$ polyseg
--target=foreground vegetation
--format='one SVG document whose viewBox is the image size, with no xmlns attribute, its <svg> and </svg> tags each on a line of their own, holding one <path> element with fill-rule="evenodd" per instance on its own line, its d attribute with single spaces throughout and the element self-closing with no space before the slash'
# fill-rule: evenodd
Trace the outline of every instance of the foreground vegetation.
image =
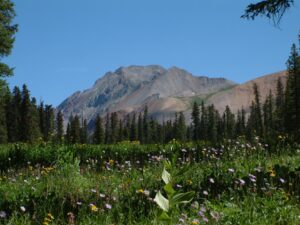
<svg viewBox="0 0 300 225">
<path fill-rule="evenodd" d="M 203 144 L 181 144 L 174 141 L 167 145 L 142 145 L 131 143 L 125 143 L 114 145 L 75 145 L 71 146 L 47 144 L 43 143 L 34 145 L 21 144 L 3 145 L 0 148 L 0 224 L 145 224 L 283 224 L 300 224 L 300 206 L 299 202 L 300 190 L 300 148 L 297 144 L 292 146 L 283 143 L 276 149 L 271 150 L 259 143 L 258 139 L 251 145 L 241 140 L 233 142 L 228 141 L 223 145 L 217 148 L 207 147 Z M 193 192 L 192 201 L 179 205 L 172 205 L 167 213 L 171 219 L 161 218 L 162 210 L 154 200 L 158 190 L 166 197 L 170 190 L 179 193 Z M 171 187 L 166 188 L 161 175 L 167 158 L 172 164 L 168 169 L 172 180 Z"/>
</svg>

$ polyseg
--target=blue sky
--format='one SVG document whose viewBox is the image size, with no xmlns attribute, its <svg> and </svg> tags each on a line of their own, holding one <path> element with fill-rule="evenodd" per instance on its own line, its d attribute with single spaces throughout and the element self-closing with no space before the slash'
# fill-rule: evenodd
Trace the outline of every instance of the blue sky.
<svg viewBox="0 0 300 225">
<path fill-rule="evenodd" d="M 16 20 L 20 27 L 12 54 L 5 60 L 12 66 L 16 67 L 14 77 L 8 79 L 10 86 L 27 84 L 33 96 L 48 103 L 56 106 L 75 91 L 91 87 L 95 81 L 108 71 L 113 71 L 121 66 L 158 64 L 168 68 L 172 66 L 183 68 L 196 75 L 204 75 L 212 77 L 223 77 L 241 83 L 259 76 L 285 69 L 285 63 L 289 55 L 291 43 L 297 42 L 297 36 L 300 30 L 300 22 L 299 3 L 287 12 L 280 25 L 280 29 L 274 27 L 271 22 L 264 18 L 259 18 L 253 21 L 248 21 L 240 18 L 247 4 L 254 1 L 244 0 L 212 0 L 206 1 L 196 0 L 69 0 L 14 0 L 17 15 Z"/>
</svg>

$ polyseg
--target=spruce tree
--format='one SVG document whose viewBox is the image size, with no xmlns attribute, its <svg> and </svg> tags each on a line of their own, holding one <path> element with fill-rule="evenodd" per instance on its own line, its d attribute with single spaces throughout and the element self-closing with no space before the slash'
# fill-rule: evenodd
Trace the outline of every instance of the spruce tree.
<svg viewBox="0 0 300 225">
<path fill-rule="evenodd" d="M 213 104 L 208 107 L 208 140 L 211 141 L 212 144 L 216 144 L 218 139 L 218 129 L 217 131 L 219 119 Z"/>
<path fill-rule="evenodd" d="M 20 133 L 20 140 L 24 142 L 34 142 L 41 135 L 39 129 L 39 120 L 37 107 L 35 98 L 33 98 L 31 102 L 30 98 L 30 94 L 28 89 L 26 85 L 24 83 L 22 90 L 22 97 L 21 110 Z"/>
<path fill-rule="evenodd" d="M 104 135 L 103 122 L 102 118 L 98 115 L 96 118 L 94 132 L 93 136 L 93 140 L 94 144 L 103 144 L 104 142 Z"/>
<path fill-rule="evenodd" d="M 58 111 L 56 118 L 56 127 L 55 125 L 56 131 L 56 140 L 58 143 L 62 143 L 63 141 L 64 128 L 63 125 L 63 115 L 61 111 Z"/>
<path fill-rule="evenodd" d="M 200 113 L 198 104 L 195 102 L 194 101 L 192 112 L 192 116 L 193 132 L 193 140 L 195 141 L 199 140 L 200 136 Z"/>
<path fill-rule="evenodd" d="M 276 95 L 275 104 L 274 123 L 274 128 L 278 134 L 283 134 L 285 125 L 284 120 L 285 102 L 285 101 L 284 87 L 280 78 L 278 78 L 276 88 Z"/>
<path fill-rule="evenodd" d="M 143 114 L 139 113 L 138 120 L 138 139 L 141 144 L 143 140 L 143 122 L 142 115 Z"/>
<path fill-rule="evenodd" d="M 274 137 L 274 101 L 272 92 L 270 91 L 269 95 L 267 97 L 263 106 L 263 115 L 264 121 L 263 119 L 264 125 L 264 138 L 267 143 L 269 143 L 273 142 L 272 140 Z"/>
<path fill-rule="evenodd" d="M 41 102 L 40 103 L 40 104 L 38 108 L 39 114 L 39 127 L 40 131 L 43 136 L 44 140 L 45 140 L 46 133 L 45 128 L 45 110 L 43 101 Z"/>
<path fill-rule="evenodd" d="M 114 113 L 111 113 L 111 117 L 110 127 L 111 135 L 110 133 L 111 138 L 110 136 L 111 143 L 116 143 L 118 138 L 118 116 L 116 112 L 112 112 Z"/>
<path fill-rule="evenodd" d="M 223 127 L 223 138 L 230 139 L 232 139 L 234 137 L 235 133 L 234 134 L 235 123 L 235 119 L 234 115 L 231 111 L 229 107 L 230 106 L 226 106 L 225 110 L 223 114 L 223 123 L 222 121 Z"/>
<path fill-rule="evenodd" d="M 136 114 L 134 113 L 131 120 L 130 127 L 130 141 L 137 141 L 138 139 L 138 130 L 136 122 Z"/>
<path fill-rule="evenodd" d="M 80 120 L 78 115 L 75 115 L 70 122 L 70 140 L 72 144 L 79 143 L 80 141 Z"/>
<path fill-rule="evenodd" d="M 285 96 L 285 123 L 286 131 L 290 134 L 296 139 L 300 139 L 300 82 L 300 61 L 299 54 L 296 48 L 296 47 L 295 43 L 294 45 L 293 43 L 290 56 L 287 63 L 288 71 L 288 75 Z"/>
<path fill-rule="evenodd" d="M 179 115 L 177 126 L 178 132 L 177 130 L 178 135 L 177 139 L 181 141 L 186 141 L 186 127 L 185 118 L 183 112 L 180 112 Z"/>
<path fill-rule="evenodd" d="M 7 138 L 8 140 L 7 134 L 7 130 L 6 113 L 5 95 L 5 86 L 0 86 L 0 144 L 7 143 Z"/>
<path fill-rule="evenodd" d="M 208 115 L 207 108 L 205 106 L 203 101 L 202 100 L 201 107 L 201 111 L 200 126 L 200 130 L 199 135 L 200 133 L 200 139 L 203 140 L 207 140 L 208 138 Z"/>
<path fill-rule="evenodd" d="M 111 134 L 110 119 L 110 115 L 111 114 L 107 113 L 105 119 L 105 144 L 110 144 L 111 142 Z"/>
<path fill-rule="evenodd" d="M 55 123 L 54 110 L 52 106 L 53 105 L 45 105 L 44 116 L 44 140 L 46 141 L 50 141 L 54 136 L 54 125 Z"/>
<path fill-rule="evenodd" d="M 14 38 L 16 31 L 17 33 L 17 25 L 13 24 L 13 20 L 15 16 L 14 5 L 10 0 L 0 0 L 0 78 L 13 75 L 13 69 L 11 68 L 6 64 L 2 62 L 2 58 L 8 56 L 11 52 L 14 43 L 15 37 Z M 0 86 L 2 86 L 1 83 Z"/>
<path fill-rule="evenodd" d="M 82 124 L 80 128 L 80 142 L 81 144 L 85 144 L 88 143 L 88 128 L 87 121 L 85 118 L 82 122 Z"/>
<path fill-rule="evenodd" d="M 150 138 L 149 131 L 149 125 L 148 110 L 148 106 L 146 105 L 144 110 L 143 117 L 143 143 L 149 143 L 150 139 L 149 141 Z"/>
</svg>

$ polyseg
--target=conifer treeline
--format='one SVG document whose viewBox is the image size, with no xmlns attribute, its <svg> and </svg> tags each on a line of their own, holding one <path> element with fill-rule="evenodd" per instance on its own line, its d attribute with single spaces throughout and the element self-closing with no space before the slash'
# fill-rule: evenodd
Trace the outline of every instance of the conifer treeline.
<svg viewBox="0 0 300 225">
<path fill-rule="evenodd" d="M 42 101 L 38 106 L 36 99 L 30 97 L 30 93 L 26 85 L 23 85 L 22 90 L 15 86 L 12 93 L 6 84 L 1 86 L 0 109 L 0 143 L 30 142 L 34 142 L 38 140 L 62 142 L 64 133 L 63 130 L 63 115 L 59 112 L 55 118 L 53 106 L 49 105 L 45 105 Z"/>
<path fill-rule="evenodd" d="M 209 141 L 213 143 L 219 143 L 226 139 L 234 139 L 240 136 L 245 136 L 250 142 L 258 135 L 266 143 L 274 144 L 278 136 L 286 135 L 293 141 L 300 140 L 300 60 L 299 51 L 294 44 L 287 64 L 288 78 L 285 86 L 278 78 L 275 93 L 269 92 L 265 102 L 261 102 L 259 87 L 255 84 L 253 85 L 254 99 L 250 107 L 250 112 L 246 114 L 242 107 L 235 115 L 228 106 L 221 115 L 213 105 L 205 106 L 203 102 L 199 105 L 195 102 L 192 109 L 191 123 L 188 127 L 183 112 L 176 113 L 173 121 L 169 120 L 161 123 L 149 116 L 147 105 L 142 113 L 128 115 L 122 119 L 118 118 L 118 114 L 114 112 L 107 114 L 103 119 L 98 115 L 90 126 L 94 128 L 91 135 L 89 135 L 87 121 L 77 115 L 70 117 L 65 133 L 63 123 L 63 116 L 60 111 L 55 115 L 53 107 L 42 102 L 38 105 L 35 98 L 31 98 L 27 88 L 24 84 L 21 90 L 16 86 L 11 93 L 7 86 L 2 85 L 0 103 L 0 143 L 27 142 L 33 142 L 37 140 L 52 141 L 71 144 L 78 143 L 110 144 L 125 141 L 138 141 L 142 143 L 167 143 L 173 139 L 184 141 Z"/>
</svg>

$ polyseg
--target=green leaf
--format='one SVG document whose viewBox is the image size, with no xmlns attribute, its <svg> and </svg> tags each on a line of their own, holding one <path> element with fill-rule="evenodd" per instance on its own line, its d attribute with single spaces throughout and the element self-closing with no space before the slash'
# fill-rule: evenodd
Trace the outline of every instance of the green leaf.
<svg viewBox="0 0 300 225">
<path fill-rule="evenodd" d="M 164 189 L 168 195 L 172 195 L 176 192 L 175 191 L 173 188 L 171 183 L 169 183 L 165 185 L 164 188 Z"/>
<path fill-rule="evenodd" d="M 181 193 L 174 195 L 172 199 L 173 203 L 173 204 L 177 205 L 175 204 L 185 204 L 191 202 L 193 200 L 195 193 L 194 191 L 190 191 L 192 192 Z"/>
<path fill-rule="evenodd" d="M 170 183 L 171 177 L 170 173 L 164 168 L 164 169 L 162 173 L 162 178 L 165 183 L 166 184 Z"/>
<path fill-rule="evenodd" d="M 164 163 L 164 168 L 170 170 L 172 168 L 171 163 L 169 160 L 166 160 L 162 163 Z"/>
<path fill-rule="evenodd" d="M 162 213 L 159 217 L 160 220 L 165 221 L 170 221 L 171 219 L 171 218 L 166 212 L 162 212 Z"/>
<path fill-rule="evenodd" d="M 162 195 L 160 191 L 156 194 L 156 195 L 154 200 L 163 211 L 168 212 L 169 208 L 169 200 L 167 199 Z"/>
<path fill-rule="evenodd" d="M 190 168 L 190 165 L 187 165 L 185 166 L 181 169 L 175 174 L 175 177 L 180 176 L 187 172 Z"/>
</svg>

